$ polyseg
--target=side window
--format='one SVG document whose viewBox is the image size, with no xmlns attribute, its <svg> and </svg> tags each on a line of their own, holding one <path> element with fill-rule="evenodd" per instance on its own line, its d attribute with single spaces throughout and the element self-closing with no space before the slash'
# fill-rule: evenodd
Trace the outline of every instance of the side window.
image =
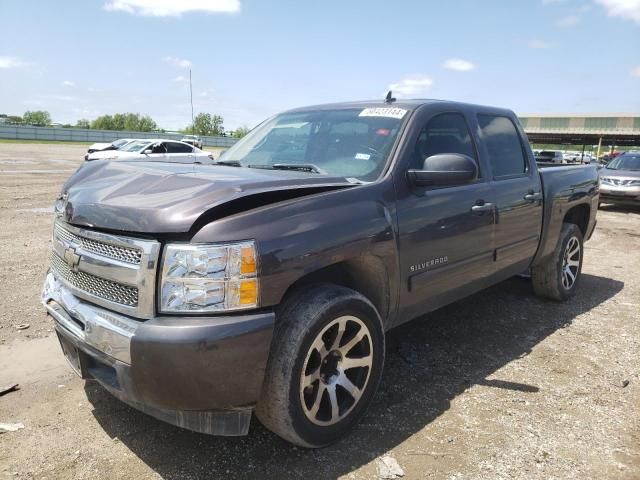
<svg viewBox="0 0 640 480">
<path fill-rule="evenodd" d="M 166 148 L 164 143 L 159 143 L 152 146 L 152 153 L 155 154 L 162 154 L 166 153 Z"/>
<path fill-rule="evenodd" d="M 410 168 L 422 169 L 425 159 L 436 154 L 451 153 L 455 153 L 467 155 L 477 162 L 477 157 L 475 148 L 466 122 L 463 115 L 458 113 L 444 113 L 432 118 L 421 132 L 415 147 L 415 157 Z"/>
<path fill-rule="evenodd" d="M 168 142 L 166 143 L 167 147 L 167 152 L 170 153 L 190 153 L 193 151 L 193 147 L 189 145 L 180 143 L 178 142 Z"/>
<path fill-rule="evenodd" d="M 527 163 L 525 159 L 522 145 L 517 131 L 512 121 L 508 117 L 489 115 L 478 115 L 478 120 L 484 142 L 485 142 L 494 178 L 517 175 L 521 175 L 527 172 Z"/>
</svg>

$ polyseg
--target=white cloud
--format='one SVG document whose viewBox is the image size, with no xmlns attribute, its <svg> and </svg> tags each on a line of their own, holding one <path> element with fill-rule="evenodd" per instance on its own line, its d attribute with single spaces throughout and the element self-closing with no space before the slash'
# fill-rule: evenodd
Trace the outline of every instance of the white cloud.
<svg viewBox="0 0 640 480">
<path fill-rule="evenodd" d="M 563 28 L 568 28 L 572 27 L 576 25 L 580 22 L 580 18 L 578 16 L 574 15 L 570 15 L 565 17 L 564 17 L 559 20 L 556 22 L 556 26 Z"/>
<path fill-rule="evenodd" d="M 596 2 L 604 7 L 610 17 L 619 17 L 626 20 L 630 20 L 640 25 L 640 0 L 595 0 Z"/>
<path fill-rule="evenodd" d="M 0 69 L 7 69 L 24 67 L 29 65 L 31 63 L 23 61 L 17 57 L 7 56 L 0 56 Z"/>
<path fill-rule="evenodd" d="M 240 0 L 109 0 L 104 5 L 104 9 L 108 11 L 120 11 L 135 15 L 162 17 L 178 17 L 185 13 L 195 12 L 216 13 L 235 13 L 240 11 Z"/>
<path fill-rule="evenodd" d="M 75 82 L 68 80 L 64 80 L 62 83 L 63 86 L 68 87 L 74 87 L 76 86 Z"/>
<path fill-rule="evenodd" d="M 558 44 L 554 42 L 550 42 L 543 40 L 537 39 L 533 39 L 529 41 L 528 40 L 527 46 L 532 49 L 547 49 L 554 48 L 558 46 Z"/>
<path fill-rule="evenodd" d="M 640 78 L 640 65 L 638 65 L 631 70 L 631 74 L 633 77 Z"/>
<path fill-rule="evenodd" d="M 398 82 L 389 85 L 388 89 L 393 91 L 393 93 L 402 96 L 406 96 L 417 95 L 423 93 L 429 89 L 433 83 L 433 80 L 429 77 L 425 75 L 413 75 L 405 78 Z"/>
<path fill-rule="evenodd" d="M 442 68 L 459 71 L 470 71 L 475 69 L 475 65 L 471 62 L 463 59 L 457 58 L 453 58 L 445 61 Z"/>
<path fill-rule="evenodd" d="M 176 67 L 183 68 L 189 68 L 193 65 L 191 61 L 187 59 L 183 59 L 176 57 L 171 56 L 167 56 L 162 58 L 162 61 Z"/>
<path fill-rule="evenodd" d="M 188 78 L 182 75 L 180 75 L 173 79 L 174 82 L 183 83 L 188 82 Z"/>
</svg>

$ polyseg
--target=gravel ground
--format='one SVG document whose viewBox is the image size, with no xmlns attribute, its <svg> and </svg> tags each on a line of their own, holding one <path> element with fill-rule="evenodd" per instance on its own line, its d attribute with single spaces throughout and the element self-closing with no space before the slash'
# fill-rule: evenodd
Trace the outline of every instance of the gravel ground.
<svg viewBox="0 0 640 480">
<path fill-rule="evenodd" d="M 0 274 L 0 386 L 18 381 L 22 389 L 0 397 L 0 422 L 24 423 L 24 429 L 0 435 L 0 478 L 140 479 L 145 478 L 378 478 L 381 473 L 402 469 L 405 478 L 466 479 L 640 479 L 640 210 L 601 209 L 598 228 L 587 246 L 582 283 L 575 299 L 563 305 L 534 298 L 529 281 L 517 277 L 392 331 L 387 336 L 389 352 L 382 385 L 368 414 L 347 440 L 316 452 L 292 447 L 254 422 L 248 437 L 226 438 L 204 436 L 163 424 L 118 402 L 96 384 L 82 382 L 68 371 L 52 333 L 52 326 L 37 301 L 46 261 L 52 220 L 49 209 L 64 179 L 79 165 L 83 147 L 73 146 L 0 144 Z M 25 330 L 15 329 L 22 322 L 31 325 Z"/>
</svg>

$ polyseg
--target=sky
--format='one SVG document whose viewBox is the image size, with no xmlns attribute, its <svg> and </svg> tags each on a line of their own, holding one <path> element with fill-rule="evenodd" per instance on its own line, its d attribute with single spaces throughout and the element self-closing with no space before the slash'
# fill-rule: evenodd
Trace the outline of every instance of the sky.
<svg viewBox="0 0 640 480">
<path fill-rule="evenodd" d="M 0 0 L 0 113 L 21 115 L 27 110 L 48 110 L 55 122 L 68 123 L 119 112 L 136 112 L 149 115 L 162 127 L 173 131 L 191 123 L 188 75 L 192 70 L 194 111 L 223 115 L 226 129 L 255 125 L 272 114 L 294 107 L 339 101 L 383 98 L 389 88 L 397 98 L 437 98 L 508 107 L 521 114 L 546 113 L 640 113 L 640 0 L 334 0 L 312 1 L 288 0 Z"/>
</svg>

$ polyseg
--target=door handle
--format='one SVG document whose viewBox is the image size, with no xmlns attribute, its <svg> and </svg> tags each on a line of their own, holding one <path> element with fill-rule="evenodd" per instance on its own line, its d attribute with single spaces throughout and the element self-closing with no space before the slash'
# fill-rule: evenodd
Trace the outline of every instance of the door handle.
<svg viewBox="0 0 640 480">
<path fill-rule="evenodd" d="M 470 210 L 474 213 L 479 213 L 487 211 L 492 211 L 493 209 L 493 204 L 491 203 L 482 203 L 484 204 L 479 204 L 473 205 Z"/>
<path fill-rule="evenodd" d="M 541 200 L 542 198 L 542 194 L 539 192 L 535 193 L 529 193 L 524 196 L 524 199 L 531 202 Z"/>
</svg>

